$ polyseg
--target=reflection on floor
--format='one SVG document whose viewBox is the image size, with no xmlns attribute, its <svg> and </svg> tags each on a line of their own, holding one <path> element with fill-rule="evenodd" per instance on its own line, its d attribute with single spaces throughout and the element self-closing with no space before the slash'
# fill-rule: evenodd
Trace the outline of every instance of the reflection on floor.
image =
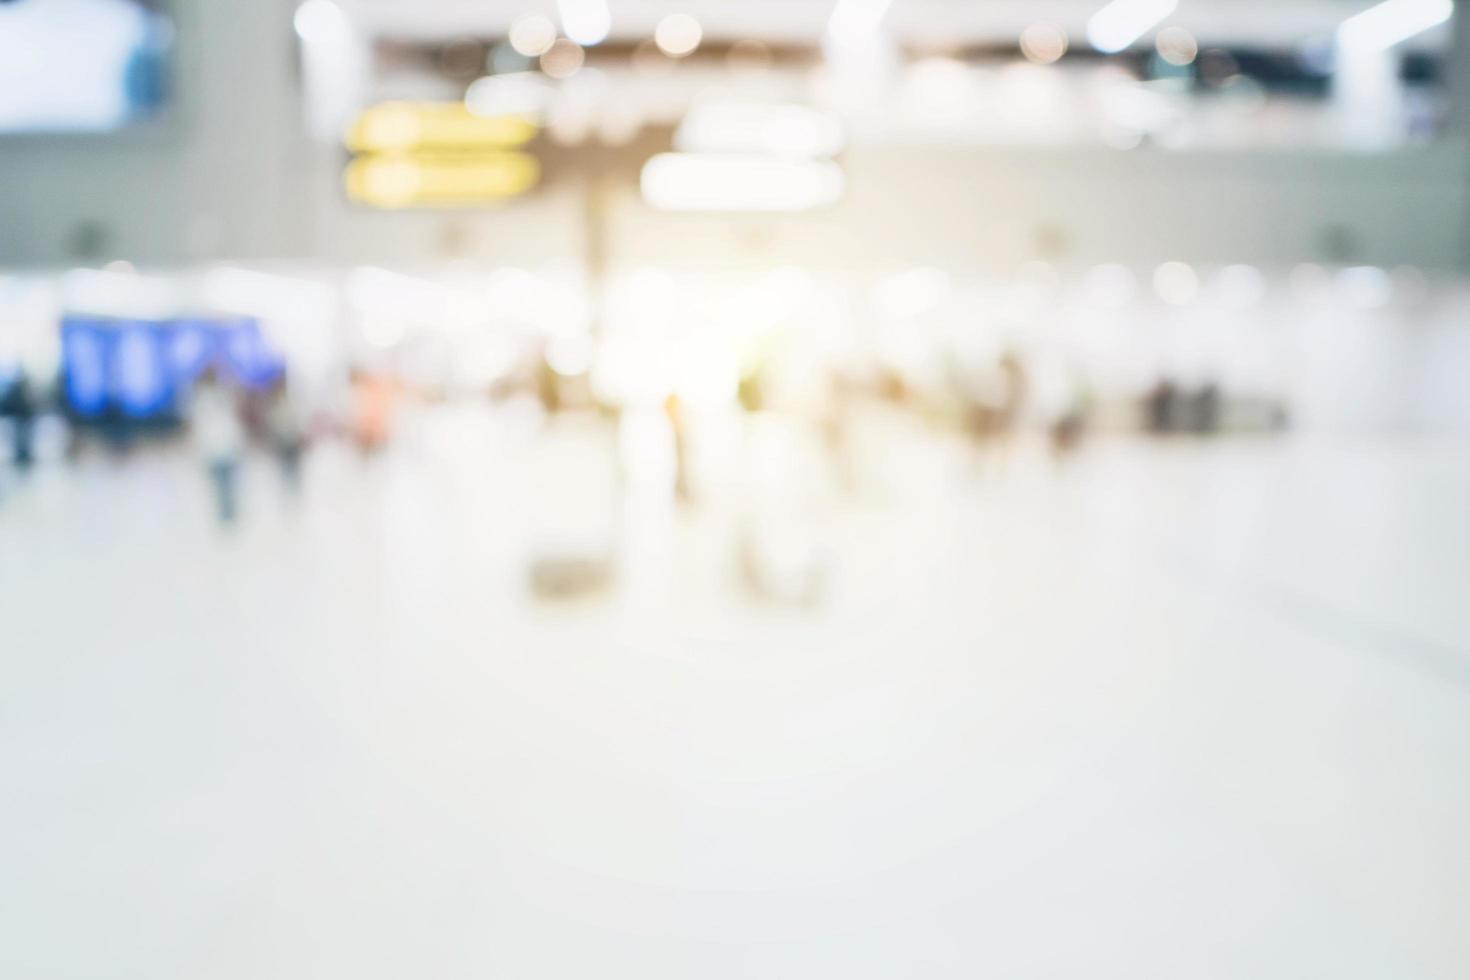
<svg viewBox="0 0 1470 980">
<path fill-rule="evenodd" d="M 615 507 L 595 461 L 601 449 L 572 433 L 555 452 L 518 425 L 467 416 L 422 424 L 390 456 L 366 463 L 331 449 L 310 460 L 304 499 L 286 501 L 264 460 L 249 475 L 245 522 L 230 535 L 209 526 L 203 479 L 189 458 L 163 453 L 42 471 L 0 497 L 0 976 L 20 978 L 574 978 L 1216 977 L 1453 978 L 1470 969 L 1470 456 L 1465 446 L 1410 439 L 1095 445 L 1062 468 L 1024 448 L 1002 465 L 891 424 L 867 434 L 855 496 L 790 502 L 779 517 L 820 543 L 830 574 L 814 607 L 757 601 L 738 587 L 735 540 L 742 504 L 718 496 L 683 514 L 637 492 Z M 613 583 L 586 598 L 536 601 L 526 564 L 546 549 L 599 539 L 620 547 Z"/>
</svg>

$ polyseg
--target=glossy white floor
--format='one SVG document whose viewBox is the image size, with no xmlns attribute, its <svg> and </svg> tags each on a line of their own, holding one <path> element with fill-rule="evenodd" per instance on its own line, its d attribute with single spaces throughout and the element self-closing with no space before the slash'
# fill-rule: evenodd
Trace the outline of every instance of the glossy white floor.
<svg viewBox="0 0 1470 980">
<path fill-rule="evenodd" d="M 263 460 L 249 475 L 244 523 L 231 535 L 213 529 L 194 463 L 170 453 L 42 471 L 0 498 L 0 978 L 372 980 L 376 978 L 972 978 L 977 977 L 1464 978 L 1470 963 L 1470 446 L 1418 439 L 1097 445 L 1062 470 L 1029 453 L 977 470 L 959 452 L 892 425 L 866 435 L 856 497 L 806 509 L 833 562 L 826 602 L 811 610 L 757 602 L 736 587 L 729 501 L 681 516 L 635 500 L 619 583 L 605 595 L 548 605 L 528 596 L 524 563 L 586 484 L 504 422 L 461 419 L 424 425 L 395 453 L 366 467 L 338 451 L 311 460 L 304 499 L 288 505 Z"/>
</svg>

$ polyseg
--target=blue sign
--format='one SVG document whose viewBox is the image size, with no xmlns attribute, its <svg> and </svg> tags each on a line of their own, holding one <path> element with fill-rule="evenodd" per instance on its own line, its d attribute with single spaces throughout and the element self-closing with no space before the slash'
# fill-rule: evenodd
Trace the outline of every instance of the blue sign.
<svg viewBox="0 0 1470 980">
<path fill-rule="evenodd" d="M 244 388 L 261 389 L 270 385 L 283 371 L 283 360 L 267 345 L 257 321 L 249 317 L 136 320 L 70 315 L 62 321 L 62 364 L 66 401 L 73 412 L 84 417 L 99 417 L 113 410 L 131 419 L 149 419 L 174 414 L 187 387 L 207 368 L 214 367 L 229 375 Z"/>
</svg>

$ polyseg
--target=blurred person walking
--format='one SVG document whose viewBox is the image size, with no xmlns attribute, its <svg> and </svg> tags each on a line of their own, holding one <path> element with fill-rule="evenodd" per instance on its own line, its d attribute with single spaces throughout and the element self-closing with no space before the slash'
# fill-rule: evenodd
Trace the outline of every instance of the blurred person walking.
<svg viewBox="0 0 1470 980">
<path fill-rule="evenodd" d="M 1079 449 L 1086 435 L 1092 412 L 1093 396 L 1090 388 L 1081 380 L 1074 380 L 1070 387 L 1066 404 L 1051 422 L 1049 429 L 1052 450 L 1056 459 L 1063 459 L 1072 455 Z"/>
<path fill-rule="evenodd" d="M 293 494 L 299 492 L 301 480 L 301 464 L 308 440 L 307 418 L 300 399 L 292 386 L 287 373 L 283 370 L 267 393 L 263 422 L 267 439 L 280 467 L 287 489 Z"/>
<path fill-rule="evenodd" d="M 1167 378 L 1160 378 L 1144 397 L 1144 427 L 1147 432 L 1154 435 L 1165 435 L 1176 431 L 1179 412 L 1180 391 L 1172 380 Z"/>
<path fill-rule="evenodd" d="M 381 375 L 363 372 L 354 372 L 352 383 L 355 439 L 363 455 L 374 455 L 386 445 L 390 435 L 390 426 L 395 393 L 392 383 Z"/>
<path fill-rule="evenodd" d="M 959 393 L 963 406 L 965 429 L 977 450 L 993 449 L 1002 465 L 1008 458 L 1029 397 L 1030 384 L 1025 365 L 1014 351 L 1005 351 L 997 360 L 961 379 Z"/>
<path fill-rule="evenodd" d="M 217 516 L 222 525 L 231 525 L 236 518 L 238 507 L 238 481 L 245 436 L 236 395 L 224 382 L 216 368 L 210 367 L 201 376 L 195 388 L 191 408 L 193 437 L 205 464 L 215 495 Z"/>
<path fill-rule="evenodd" d="M 998 369 L 1002 387 L 1002 396 L 1000 404 L 1000 423 L 1002 434 L 1008 437 L 1013 435 L 1018 426 L 1029 395 L 1030 385 L 1025 367 L 1020 357 L 1016 352 L 1008 350 L 1000 358 Z"/>
<path fill-rule="evenodd" d="M 34 462 L 34 437 L 35 421 L 39 407 L 28 373 L 23 369 L 17 373 L 0 401 L 0 413 L 11 419 L 12 458 L 16 467 L 21 470 L 28 470 Z"/>
</svg>

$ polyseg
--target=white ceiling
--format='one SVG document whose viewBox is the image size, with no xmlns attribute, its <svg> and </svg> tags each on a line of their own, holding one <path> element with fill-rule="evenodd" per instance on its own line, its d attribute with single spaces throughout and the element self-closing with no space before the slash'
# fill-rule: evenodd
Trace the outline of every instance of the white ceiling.
<svg viewBox="0 0 1470 980">
<path fill-rule="evenodd" d="M 913 42 L 963 44 L 1009 43 L 1027 26 L 1039 20 L 1052 21 L 1079 38 L 1088 19 L 1106 0 L 895 0 L 887 22 L 897 37 Z M 732 40 L 748 36 L 768 40 L 816 40 L 821 36 L 834 0 L 610 0 L 614 37 L 641 38 L 649 36 L 661 16 L 681 10 L 700 18 L 708 37 Z M 1316 36 L 1327 36 L 1346 17 L 1374 5 L 1375 0 L 1181 0 L 1178 11 L 1167 23 L 1188 27 L 1206 44 L 1286 45 Z M 511 21 L 525 12 L 539 11 L 555 18 L 555 0 L 338 0 L 377 33 L 414 37 L 486 36 L 503 33 Z"/>
</svg>

